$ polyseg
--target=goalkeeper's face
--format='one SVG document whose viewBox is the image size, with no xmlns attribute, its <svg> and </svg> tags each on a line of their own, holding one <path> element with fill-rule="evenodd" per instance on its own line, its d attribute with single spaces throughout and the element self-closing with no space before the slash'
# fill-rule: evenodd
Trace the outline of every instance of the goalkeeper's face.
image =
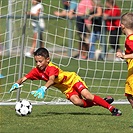
<svg viewBox="0 0 133 133">
<path fill-rule="evenodd" d="M 47 58 L 44 57 L 39 55 L 40 56 L 34 56 L 34 57 L 36 64 L 37 68 L 39 68 L 41 70 L 45 70 L 45 69 L 49 63 L 50 59 L 49 57 Z"/>
</svg>

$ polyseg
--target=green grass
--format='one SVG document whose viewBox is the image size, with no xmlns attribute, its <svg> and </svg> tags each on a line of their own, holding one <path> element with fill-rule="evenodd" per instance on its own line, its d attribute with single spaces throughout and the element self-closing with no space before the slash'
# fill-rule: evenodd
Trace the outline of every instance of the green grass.
<svg viewBox="0 0 133 133">
<path fill-rule="evenodd" d="M 15 111 L 14 110 L 14 106 L 0 106 L 0 116 L 1 114 L 0 121 L 0 132 L 3 133 L 132 133 L 133 131 L 133 113 L 130 105 L 114 105 L 118 108 L 123 112 L 123 115 L 119 117 L 111 116 L 111 113 L 107 110 L 101 107 L 97 107 L 87 108 L 86 109 L 77 107 L 72 105 L 54 106 L 46 105 L 42 105 L 44 106 L 33 106 L 33 110 L 31 114 L 28 116 L 23 117 L 16 115 Z"/>
</svg>

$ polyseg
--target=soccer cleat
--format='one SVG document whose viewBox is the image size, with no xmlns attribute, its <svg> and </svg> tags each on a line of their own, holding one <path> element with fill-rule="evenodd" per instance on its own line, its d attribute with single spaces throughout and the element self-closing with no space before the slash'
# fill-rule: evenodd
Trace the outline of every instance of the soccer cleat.
<svg viewBox="0 0 133 133">
<path fill-rule="evenodd" d="M 122 112 L 118 109 L 115 108 L 111 111 L 113 117 L 114 116 L 121 116 L 122 114 Z"/>
<path fill-rule="evenodd" d="M 103 99 L 108 103 L 111 104 L 114 100 L 111 96 L 108 96 Z"/>
</svg>

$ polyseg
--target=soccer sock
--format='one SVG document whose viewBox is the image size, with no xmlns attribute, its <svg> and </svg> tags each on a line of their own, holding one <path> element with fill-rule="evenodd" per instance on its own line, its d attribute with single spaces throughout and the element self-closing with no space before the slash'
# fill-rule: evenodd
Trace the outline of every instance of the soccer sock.
<svg viewBox="0 0 133 133">
<path fill-rule="evenodd" d="M 91 107 L 95 105 L 94 104 L 92 101 L 89 101 L 82 99 L 84 105 L 83 108 Z"/>
<path fill-rule="evenodd" d="M 103 99 L 100 97 L 96 95 L 94 95 L 94 97 L 93 102 L 94 102 L 98 105 L 108 109 L 111 113 L 114 108 L 113 106 L 108 103 Z"/>
</svg>

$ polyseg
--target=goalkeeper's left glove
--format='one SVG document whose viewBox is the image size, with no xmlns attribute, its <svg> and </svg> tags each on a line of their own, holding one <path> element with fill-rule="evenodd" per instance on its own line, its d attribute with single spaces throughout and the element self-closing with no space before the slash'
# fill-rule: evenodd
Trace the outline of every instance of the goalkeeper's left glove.
<svg viewBox="0 0 133 133">
<path fill-rule="evenodd" d="M 47 87 L 45 86 L 41 86 L 38 90 L 35 91 L 31 91 L 31 94 L 35 97 L 37 97 L 41 99 L 44 98 L 45 93 L 47 89 Z"/>
<path fill-rule="evenodd" d="M 20 88 L 22 85 L 20 85 L 17 83 L 15 83 L 15 85 L 14 83 L 9 91 L 9 93 L 10 93 L 16 89 Z"/>
</svg>

